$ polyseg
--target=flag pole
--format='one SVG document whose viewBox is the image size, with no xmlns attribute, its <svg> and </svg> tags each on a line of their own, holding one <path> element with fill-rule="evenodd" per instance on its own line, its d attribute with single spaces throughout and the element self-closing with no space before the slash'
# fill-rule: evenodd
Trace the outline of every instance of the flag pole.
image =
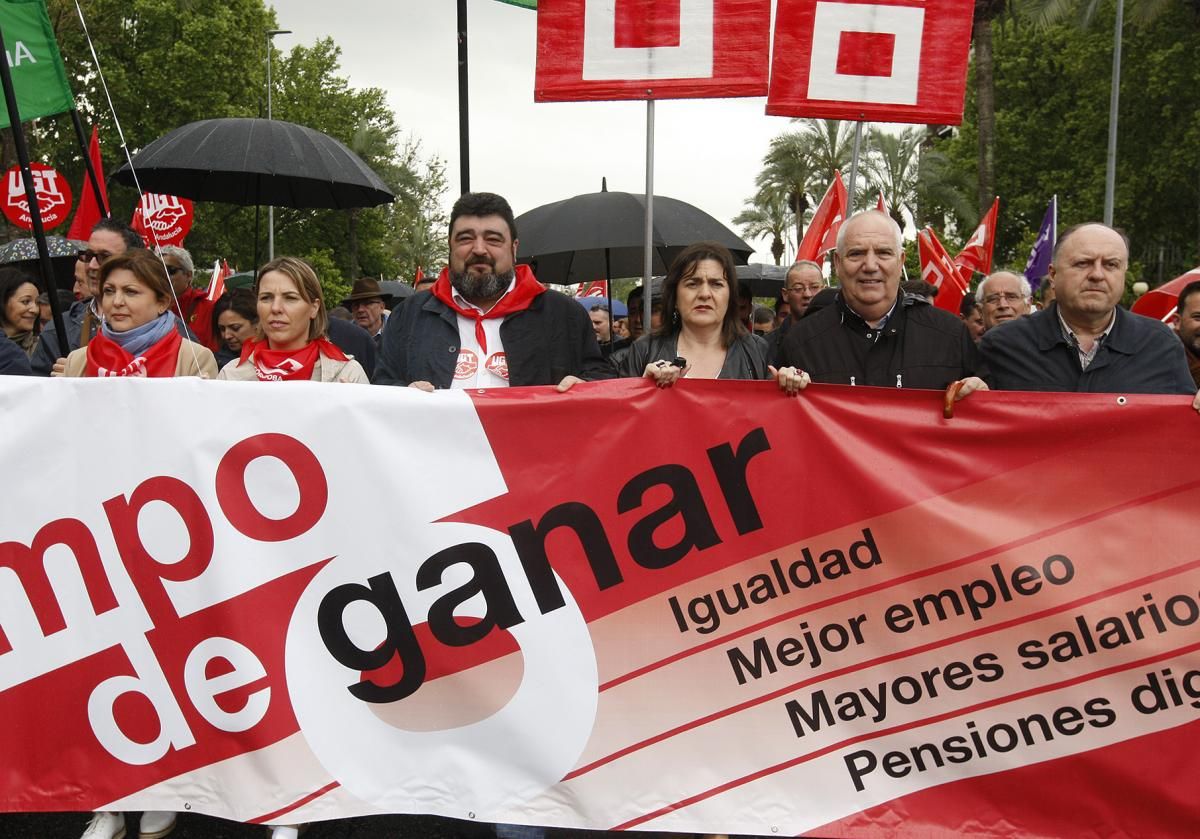
<svg viewBox="0 0 1200 839">
<path fill-rule="evenodd" d="M 646 188 L 645 211 L 645 241 L 643 261 L 643 334 L 650 334 L 652 313 L 653 227 L 654 131 L 655 100 L 648 97 L 646 115 Z M 647 91 L 648 95 L 653 91 Z"/>
<path fill-rule="evenodd" d="M 461 194 L 470 192 L 469 137 L 469 125 L 468 112 L 469 108 L 468 87 L 468 44 L 466 0 L 457 0 L 458 77 L 459 130 L 460 176 Z"/>
<path fill-rule="evenodd" d="M 33 181 L 28 150 L 12 81 L 11 70 L 8 61 L 4 58 L 7 54 L 2 28 L 0 26 L 0 82 L 2 86 L 16 152 L 22 175 L 35 241 L 39 256 L 39 263 L 57 334 L 60 356 L 65 357 L 69 351 L 63 315 L 58 296 L 58 289 L 45 237 L 45 233 Z"/>
<path fill-rule="evenodd" d="M 856 182 L 860 153 L 863 127 L 864 123 L 860 120 L 855 122 L 855 130 L 853 150 L 847 195 L 847 206 L 845 215 L 846 219 L 853 213 L 853 209 L 856 187 Z"/>
<path fill-rule="evenodd" d="M 1118 115 L 1120 93 L 1121 63 L 1124 0 L 1117 0 L 1114 39 L 1113 61 L 1107 148 L 1104 211 L 1104 224 L 1111 227 L 1113 223 L 1115 190 Z"/>
<path fill-rule="evenodd" d="M 70 113 L 77 138 L 82 152 L 89 183 L 93 191 L 93 195 L 101 212 L 101 217 L 110 217 L 110 211 L 104 198 L 85 138 L 82 123 L 77 109 L 72 109 Z"/>
</svg>

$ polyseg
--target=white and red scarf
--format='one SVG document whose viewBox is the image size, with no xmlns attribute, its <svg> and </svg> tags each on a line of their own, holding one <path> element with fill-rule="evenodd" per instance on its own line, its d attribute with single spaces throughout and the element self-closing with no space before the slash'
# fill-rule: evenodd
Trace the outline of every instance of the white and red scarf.
<svg viewBox="0 0 1200 839">
<path fill-rule="evenodd" d="M 318 338 L 295 350 L 271 350 L 266 341 L 246 340 L 242 346 L 240 364 L 250 360 L 260 381 L 279 381 L 310 380 L 313 376 L 315 366 L 321 355 L 337 361 L 349 361 L 348 357 L 335 345 L 323 338 Z"/>
<path fill-rule="evenodd" d="M 86 363 L 84 375 L 90 377 L 130 376 L 145 377 L 173 377 L 176 373 L 182 337 L 173 327 L 168 334 L 145 350 L 134 356 L 100 330 L 86 345 Z"/>
</svg>

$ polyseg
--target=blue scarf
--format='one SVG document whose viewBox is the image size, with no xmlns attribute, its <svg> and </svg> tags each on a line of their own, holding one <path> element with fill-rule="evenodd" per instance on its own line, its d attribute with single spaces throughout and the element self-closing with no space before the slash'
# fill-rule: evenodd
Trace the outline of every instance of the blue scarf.
<svg viewBox="0 0 1200 839">
<path fill-rule="evenodd" d="M 102 323 L 102 331 L 105 336 L 117 344 L 132 356 L 136 357 L 171 333 L 175 328 L 175 316 L 168 311 L 163 313 L 153 320 L 140 326 L 121 332 L 113 331 L 107 322 Z"/>
</svg>

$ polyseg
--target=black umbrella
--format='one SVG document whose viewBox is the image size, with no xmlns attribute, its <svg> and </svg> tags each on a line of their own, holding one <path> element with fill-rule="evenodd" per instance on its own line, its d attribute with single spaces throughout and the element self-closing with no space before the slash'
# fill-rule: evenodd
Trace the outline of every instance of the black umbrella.
<svg viewBox="0 0 1200 839">
<path fill-rule="evenodd" d="M 737 273 L 739 281 L 747 281 L 750 285 L 752 296 L 757 297 L 778 297 L 783 287 L 789 266 L 782 266 L 757 263 L 737 266 Z"/>
<path fill-rule="evenodd" d="M 643 274 L 645 231 L 645 195 L 603 190 L 540 206 L 523 214 L 516 219 L 519 242 L 518 261 L 533 264 L 537 277 L 544 282 L 567 284 L 606 278 L 637 277 Z M 753 249 L 720 222 L 700 209 L 677 199 L 655 195 L 653 201 L 653 274 L 665 274 L 672 260 L 687 246 L 700 241 L 715 241 L 730 249 L 737 263 L 745 263 Z"/>
<path fill-rule="evenodd" d="M 327 208 L 342 209 L 374 206 L 394 201 L 394 196 L 376 173 L 340 141 L 312 129 L 283 121 L 246 118 L 225 118 L 199 121 L 182 126 L 155 140 L 133 157 L 132 165 L 142 190 L 179 196 L 201 201 L 297 208 Z M 133 172 L 127 163 L 112 176 L 122 184 L 135 185 Z"/>
</svg>

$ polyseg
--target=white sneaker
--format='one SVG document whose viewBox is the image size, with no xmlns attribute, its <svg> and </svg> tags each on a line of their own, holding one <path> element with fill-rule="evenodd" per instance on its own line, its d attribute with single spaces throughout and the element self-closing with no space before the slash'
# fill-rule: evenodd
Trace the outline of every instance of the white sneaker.
<svg viewBox="0 0 1200 839">
<path fill-rule="evenodd" d="M 277 825 L 275 826 L 269 826 L 271 830 L 270 839 L 298 839 L 299 835 L 299 829 L 295 826 L 289 826 Z"/>
<path fill-rule="evenodd" d="M 162 839 L 168 835 L 174 830 L 176 823 L 176 813 L 163 811 L 147 811 L 142 814 L 139 826 L 139 839 Z"/>
<path fill-rule="evenodd" d="M 124 839 L 126 833 L 124 813 L 96 812 L 82 835 L 81 839 Z"/>
</svg>

